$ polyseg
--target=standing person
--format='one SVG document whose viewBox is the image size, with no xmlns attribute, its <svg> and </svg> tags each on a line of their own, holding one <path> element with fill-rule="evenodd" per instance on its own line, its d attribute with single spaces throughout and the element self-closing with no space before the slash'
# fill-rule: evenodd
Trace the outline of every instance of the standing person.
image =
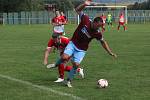
<svg viewBox="0 0 150 100">
<path fill-rule="evenodd" d="M 44 65 L 46 65 L 48 66 L 47 67 L 47 68 L 58 67 L 59 74 L 59 78 L 55 81 L 53 82 L 60 82 L 64 81 L 64 71 L 68 71 L 69 72 L 72 68 L 72 66 L 65 66 L 62 64 L 58 65 L 60 66 L 55 66 L 55 64 L 50 64 L 48 65 L 46 64 L 48 64 L 48 57 L 50 53 L 51 53 L 53 48 L 55 48 L 59 51 L 60 55 L 60 57 L 63 53 L 65 47 L 66 47 L 70 40 L 69 38 L 63 36 L 59 36 L 59 34 L 53 34 L 48 43 L 48 45 L 45 51 L 44 58 L 44 62 L 43 60 Z M 82 68 L 78 68 L 77 73 L 78 71 L 79 75 L 81 75 L 82 78 L 84 78 L 83 68 L 82 70 Z"/>
<path fill-rule="evenodd" d="M 79 25 L 75 31 L 71 40 L 65 49 L 65 50 L 60 59 L 57 63 L 57 65 L 64 64 L 65 64 L 70 57 L 71 57 L 72 61 L 73 67 L 69 73 L 68 76 L 67 81 L 67 85 L 68 87 L 72 87 L 71 82 L 74 76 L 74 74 L 79 66 L 85 55 L 88 48 L 89 44 L 93 38 L 97 39 L 100 44 L 101 42 L 102 47 L 106 50 L 108 54 L 116 58 L 118 56 L 112 52 L 108 45 L 99 29 L 103 24 L 103 21 L 101 17 L 97 17 L 93 20 L 95 21 L 91 21 L 88 16 L 83 13 L 82 11 L 85 7 L 86 6 L 91 4 L 91 2 L 90 0 L 86 0 L 83 4 L 81 4 L 76 8 L 76 12 L 79 14 L 81 21 Z"/>
<path fill-rule="evenodd" d="M 102 30 L 103 33 L 105 30 L 106 18 L 106 17 L 103 12 L 101 16 L 100 16 L 103 21 Z"/>
<path fill-rule="evenodd" d="M 119 20 L 118 31 L 120 30 L 120 26 L 123 26 L 125 32 L 126 30 L 127 29 L 125 25 L 125 20 L 124 15 L 121 11 L 120 17 L 119 15 Z"/>
<path fill-rule="evenodd" d="M 110 24 L 112 28 L 113 27 L 112 24 L 112 16 L 108 11 L 108 13 L 107 17 L 106 22 L 108 26 L 108 30 L 110 30 Z"/>
<path fill-rule="evenodd" d="M 64 29 L 64 25 L 66 25 L 68 20 L 67 19 L 67 18 L 64 13 L 65 12 L 61 11 L 61 16 L 63 20 L 64 18 L 64 24 L 62 25 Z M 64 36 L 65 34 L 65 28 L 63 34 Z"/>
<path fill-rule="evenodd" d="M 62 35 L 64 31 L 64 26 L 62 25 L 66 24 L 66 22 L 64 18 L 64 16 L 63 18 L 58 10 L 56 10 L 55 13 L 56 16 L 51 20 L 53 27 L 53 34 L 57 34 Z"/>
</svg>

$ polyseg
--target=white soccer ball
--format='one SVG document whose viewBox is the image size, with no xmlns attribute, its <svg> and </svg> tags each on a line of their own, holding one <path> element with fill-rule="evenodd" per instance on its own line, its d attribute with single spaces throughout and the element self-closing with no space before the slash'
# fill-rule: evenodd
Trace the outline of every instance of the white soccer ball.
<svg viewBox="0 0 150 100">
<path fill-rule="evenodd" d="M 105 79 L 99 79 L 97 82 L 98 87 L 102 88 L 106 88 L 108 85 L 108 81 Z"/>
</svg>

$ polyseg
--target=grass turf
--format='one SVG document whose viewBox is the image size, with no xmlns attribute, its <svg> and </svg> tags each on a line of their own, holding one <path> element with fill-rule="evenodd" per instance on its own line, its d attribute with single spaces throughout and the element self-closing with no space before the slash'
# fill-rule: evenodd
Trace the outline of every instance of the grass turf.
<svg viewBox="0 0 150 100">
<path fill-rule="evenodd" d="M 69 89 L 62 84 L 57 84 L 53 82 L 57 77 L 57 69 L 48 70 L 43 64 L 43 59 L 44 51 L 47 45 L 47 43 L 51 35 L 51 27 L 48 25 L 12 25 L 0 26 L 0 74 L 10 76 L 10 77 L 25 81 L 32 83 L 36 85 L 42 86 L 66 93 L 69 93 L 87 100 L 150 100 L 150 75 L 149 73 L 150 69 L 149 64 L 150 66 L 149 58 L 150 60 L 150 35 L 149 24 L 128 24 L 128 32 L 124 32 L 122 28 L 119 33 L 116 30 L 116 26 L 110 31 L 106 31 L 104 34 L 105 39 L 109 44 L 112 49 L 118 56 L 117 60 L 112 59 L 112 57 L 108 55 L 97 41 L 95 40 L 92 41 L 85 57 L 81 64 L 84 68 L 86 74 L 85 79 L 83 79 L 76 77 L 73 82 L 73 88 Z M 57 94 L 50 92 L 34 88 L 34 87 L 23 84 L 0 77 L 0 100 L 19 100 L 17 99 L 26 100 L 71 100 L 71 97 L 61 96 Z M 105 89 L 98 89 L 96 85 L 97 80 L 101 78 L 106 78 L 109 82 L 109 87 Z M 71 37 L 75 29 L 76 25 L 65 25 L 67 36 Z M 49 58 L 49 62 L 55 62 L 57 53 L 52 53 Z"/>
</svg>

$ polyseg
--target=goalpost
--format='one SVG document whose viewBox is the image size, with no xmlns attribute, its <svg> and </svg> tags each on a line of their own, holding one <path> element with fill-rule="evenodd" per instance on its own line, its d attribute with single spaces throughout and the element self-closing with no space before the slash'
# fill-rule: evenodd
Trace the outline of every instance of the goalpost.
<svg viewBox="0 0 150 100">
<path fill-rule="evenodd" d="M 123 12 L 121 11 L 117 11 L 119 10 L 123 10 L 124 16 L 125 14 L 125 19 L 126 23 L 125 21 L 126 25 L 128 23 L 127 10 L 127 6 L 116 6 L 118 5 L 114 6 L 102 6 L 99 5 L 95 6 L 86 6 L 85 10 L 83 11 L 86 13 L 90 16 L 90 18 L 96 17 L 96 14 L 104 13 L 105 12 L 106 13 L 111 12 L 115 12 L 111 15 L 116 19 L 114 20 L 118 19 L 119 15 L 120 12 Z M 77 19 L 78 23 L 79 25 L 80 20 L 78 15 L 78 21 Z"/>
</svg>

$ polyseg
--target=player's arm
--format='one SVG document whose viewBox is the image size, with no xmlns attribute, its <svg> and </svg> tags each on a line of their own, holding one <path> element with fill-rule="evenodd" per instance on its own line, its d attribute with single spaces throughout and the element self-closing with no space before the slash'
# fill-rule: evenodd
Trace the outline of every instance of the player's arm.
<svg viewBox="0 0 150 100">
<path fill-rule="evenodd" d="M 86 7 L 84 6 L 90 5 L 91 1 L 92 0 L 87 0 L 82 4 L 81 4 L 75 8 L 76 12 L 80 15 L 81 11 Z"/>
<path fill-rule="evenodd" d="M 44 59 L 43 64 L 46 65 L 48 64 L 48 57 L 49 55 L 52 51 L 52 47 L 47 47 L 44 54 Z"/>
<path fill-rule="evenodd" d="M 62 18 L 62 24 L 65 25 L 67 24 L 67 20 L 64 18 Z"/>
<path fill-rule="evenodd" d="M 63 24 L 61 23 L 60 23 L 52 22 L 53 27 L 54 26 L 58 26 Z"/>
<path fill-rule="evenodd" d="M 46 65 L 48 64 L 48 57 L 51 52 L 52 52 L 54 45 L 53 40 L 51 38 L 50 41 L 49 40 L 48 45 L 46 49 L 45 50 L 44 55 L 44 59 L 43 64 Z"/>
<path fill-rule="evenodd" d="M 107 42 L 102 38 L 103 39 L 99 40 L 103 48 L 107 51 L 109 55 L 114 56 L 112 57 L 117 58 L 117 55 L 114 53 L 112 51 L 109 46 Z"/>
<path fill-rule="evenodd" d="M 51 20 L 51 24 L 54 26 L 57 26 L 62 25 L 60 23 L 56 22 L 54 18 Z"/>
</svg>

